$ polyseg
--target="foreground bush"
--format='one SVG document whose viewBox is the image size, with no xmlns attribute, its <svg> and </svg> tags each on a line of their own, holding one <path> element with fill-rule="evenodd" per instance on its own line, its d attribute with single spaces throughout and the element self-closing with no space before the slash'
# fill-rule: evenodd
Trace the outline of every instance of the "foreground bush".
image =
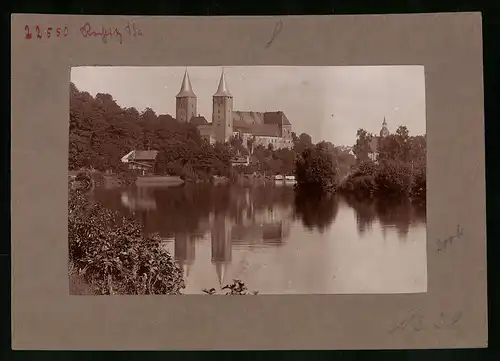
<svg viewBox="0 0 500 361">
<path fill-rule="evenodd" d="M 174 259 L 162 246 L 162 239 L 156 235 L 150 236 L 142 236 L 142 227 L 137 221 L 119 217 L 117 213 L 111 211 L 88 199 L 84 195 L 82 190 L 70 191 L 69 202 L 68 229 L 69 255 L 72 279 L 83 279 L 95 294 L 180 294 L 184 287 L 183 272 L 175 263 Z"/>
<path fill-rule="evenodd" d="M 240 280 L 235 279 L 232 284 L 226 285 L 220 290 L 224 291 L 225 289 L 225 295 L 257 295 L 258 291 L 249 292 L 247 286 Z M 217 292 L 215 288 L 211 288 L 210 290 L 204 289 L 203 290 L 204 293 L 210 295 L 217 295 Z"/>
</svg>

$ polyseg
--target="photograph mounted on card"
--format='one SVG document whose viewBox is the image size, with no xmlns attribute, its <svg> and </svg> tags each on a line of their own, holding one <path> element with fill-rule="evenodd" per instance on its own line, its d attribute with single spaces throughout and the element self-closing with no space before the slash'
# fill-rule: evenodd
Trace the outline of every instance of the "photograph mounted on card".
<svg viewBox="0 0 500 361">
<path fill-rule="evenodd" d="M 70 188 L 69 248 L 70 294 L 243 294 L 309 294 L 414 293 L 427 292 L 426 226 L 426 174 L 425 83 L 423 66 L 250 66 L 204 67 L 81 67 L 71 69 L 69 148 L 68 169 L 73 181 Z M 99 237 L 95 223 L 113 210 L 117 219 L 102 227 Z M 91 201 L 103 208 L 91 219 L 83 203 Z M 145 239 L 128 236 L 131 223 L 143 231 Z M 95 251 L 108 243 L 107 257 Z M 133 244 L 145 251 L 140 259 Z"/>
<path fill-rule="evenodd" d="M 485 200 L 484 178 L 465 174 L 484 174 L 481 16 L 475 13 L 368 16 L 192 17 L 13 15 L 12 27 L 13 339 L 14 349 L 329 349 L 333 343 L 340 349 L 459 347 L 482 347 L 487 343 Z M 31 94 L 37 94 L 27 107 L 23 99 Z"/>
</svg>

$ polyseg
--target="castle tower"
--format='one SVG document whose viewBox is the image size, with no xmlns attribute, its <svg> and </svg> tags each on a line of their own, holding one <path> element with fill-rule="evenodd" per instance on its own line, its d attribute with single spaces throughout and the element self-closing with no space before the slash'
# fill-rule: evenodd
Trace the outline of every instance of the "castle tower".
<svg viewBox="0 0 500 361">
<path fill-rule="evenodd" d="M 190 121 L 192 117 L 197 116 L 197 98 L 194 92 L 193 92 L 190 80 L 189 75 L 186 69 L 180 91 L 176 97 L 176 118 L 178 122 L 186 123 Z"/>
<path fill-rule="evenodd" d="M 233 98 L 227 87 L 224 71 L 222 73 L 217 91 L 213 96 L 213 103 L 212 124 L 214 137 L 216 142 L 227 142 L 233 133 Z"/>
<path fill-rule="evenodd" d="M 380 137 L 383 138 L 388 136 L 389 134 L 389 130 L 388 130 L 386 121 L 385 116 L 382 125 L 382 127 L 380 131 Z"/>
</svg>

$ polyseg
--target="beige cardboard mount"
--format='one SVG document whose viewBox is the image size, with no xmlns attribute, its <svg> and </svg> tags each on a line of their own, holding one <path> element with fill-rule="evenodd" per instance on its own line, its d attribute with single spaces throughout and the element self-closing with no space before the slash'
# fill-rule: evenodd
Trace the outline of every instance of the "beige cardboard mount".
<svg viewBox="0 0 500 361">
<path fill-rule="evenodd" d="M 482 54 L 481 17 L 479 13 L 447 14 L 254 17 L 164 17 L 12 15 L 12 325 L 14 349 L 145 350 L 193 349 L 356 349 L 484 347 L 487 343 L 486 249 Z M 67 190 L 69 79 L 71 67 L 80 65 L 139 66 L 269 65 L 421 65 L 425 67 L 427 132 L 428 136 L 427 209 L 428 292 L 423 294 L 389 295 L 326 295 L 227 297 L 189 296 L 71 296 L 68 291 Z M 90 32 L 101 31 L 103 26 L 112 31 L 106 42 Z M 454 240 L 439 252 L 446 239 Z M 458 226 L 462 235 L 452 239 Z"/>
</svg>

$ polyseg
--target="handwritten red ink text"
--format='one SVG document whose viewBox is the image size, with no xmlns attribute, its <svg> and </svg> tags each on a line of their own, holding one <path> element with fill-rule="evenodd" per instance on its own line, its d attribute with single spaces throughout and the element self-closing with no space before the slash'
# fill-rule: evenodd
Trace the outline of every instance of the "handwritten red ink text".
<svg viewBox="0 0 500 361">
<path fill-rule="evenodd" d="M 121 32 L 116 28 L 107 28 L 103 26 L 98 30 L 93 30 L 91 25 L 87 22 L 79 29 L 83 37 L 100 37 L 104 43 L 108 43 L 108 38 L 114 37 L 118 38 L 119 43 L 122 44 L 123 37 Z"/>
<path fill-rule="evenodd" d="M 127 35 L 130 37 L 142 37 L 143 35 L 142 31 L 138 27 L 135 23 L 128 22 L 123 28 L 123 32 L 117 27 L 108 27 L 102 26 L 94 28 L 92 26 L 88 21 L 80 29 L 82 36 L 86 38 L 91 37 L 99 37 L 106 44 L 110 38 L 116 38 L 121 45 L 125 39 Z"/>
<path fill-rule="evenodd" d="M 34 31 L 37 39 L 41 39 L 55 37 L 64 37 L 68 36 L 69 30 L 67 26 L 63 27 L 53 27 L 51 26 L 44 28 L 39 25 L 34 25 Z M 31 29 L 29 25 L 25 25 L 25 39 L 29 40 L 33 38 L 32 27 Z"/>
</svg>

